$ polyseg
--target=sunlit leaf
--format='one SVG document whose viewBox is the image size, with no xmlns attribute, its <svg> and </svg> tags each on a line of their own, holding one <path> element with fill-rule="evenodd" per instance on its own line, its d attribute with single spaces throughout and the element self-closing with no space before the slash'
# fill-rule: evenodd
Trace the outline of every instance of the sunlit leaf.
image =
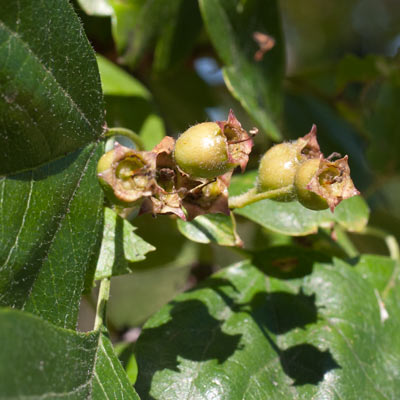
<svg viewBox="0 0 400 400">
<path fill-rule="evenodd" d="M 241 244 L 241 241 L 236 232 L 231 219 L 229 216 L 222 214 L 209 214 L 196 217 L 193 221 L 187 222 L 188 221 L 179 220 L 176 222 L 181 233 L 189 239 L 196 242 L 203 243 L 216 243 L 222 246 L 236 246 Z"/>
<path fill-rule="evenodd" d="M 140 135 L 143 143 L 146 150 L 150 150 L 161 141 L 165 134 L 165 130 L 163 122 L 157 112 L 150 92 L 143 84 L 119 67 L 103 57 L 98 55 L 97 57 L 106 105 L 108 126 L 112 127 L 119 126 L 131 129 Z"/>
<path fill-rule="evenodd" d="M 394 261 L 383 257 L 365 256 L 352 265 L 339 260 L 332 260 L 315 253 L 288 247 L 282 247 L 255 254 L 253 261 L 234 265 L 217 273 L 197 289 L 180 295 L 162 309 L 146 323 L 136 347 L 139 374 L 136 386 L 138 392 L 143 398 L 164 399 L 186 398 L 189 392 L 191 398 L 209 398 L 211 393 L 217 399 L 318 398 L 398 398 L 400 393 L 395 372 L 400 360 L 400 340 L 398 335 L 400 294 L 397 280 L 393 281 L 393 276 L 398 276 L 399 270 Z"/>
<path fill-rule="evenodd" d="M 154 251 L 155 247 L 146 242 L 134 233 L 135 227 L 131 225 L 128 221 L 122 218 L 107 206 L 104 210 L 104 223 L 103 238 L 98 261 L 96 270 L 95 279 L 98 280 L 113 276 L 126 274 L 131 272 L 134 268 L 134 263 L 146 259 L 145 255 L 150 251 Z"/>
</svg>

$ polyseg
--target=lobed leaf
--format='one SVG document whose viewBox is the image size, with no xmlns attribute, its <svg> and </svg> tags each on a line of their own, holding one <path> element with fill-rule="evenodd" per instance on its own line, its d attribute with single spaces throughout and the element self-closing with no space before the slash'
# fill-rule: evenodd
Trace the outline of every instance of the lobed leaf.
<svg viewBox="0 0 400 400">
<path fill-rule="evenodd" d="M 178 296 L 148 321 L 137 343 L 136 350 L 139 372 L 136 387 L 140 397 L 158 399 L 195 398 L 242 399 L 292 398 L 309 399 L 361 398 L 390 399 L 399 397 L 399 375 L 396 371 L 399 362 L 400 342 L 397 330 L 399 323 L 399 268 L 395 261 L 385 257 L 365 256 L 349 264 L 337 259 L 332 260 L 317 253 L 291 247 L 280 247 L 254 254 L 253 261 L 236 264 L 217 273 L 198 288 Z"/>
<path fill-rule="evenodd" d="M 236 232 L 231 219 L 229 216 L 222 214 L 209 214 L 197 216 L 194 220 L 189 222 L 181 220 L 176 221 L 179 230 L 184 236 L 193 241 L 200 243 L 215 243 L 224 246 L 237 246 L 241 244 L 241 241 Z"/>
<path fill-rule="evenodd" d="M 104 210 L 104 223 L 102 243 L 96 269 L 95 278 L 97 280 L 108 278 L 112 276 L 127 274 L 132 272 L 135 267 L 133 263 L 144 260 L 147 253 L 156 249 L 134 233 L 135 227 L 130 224 L 127 220 L 122 218 L 107 206 Z"/>
</svg>

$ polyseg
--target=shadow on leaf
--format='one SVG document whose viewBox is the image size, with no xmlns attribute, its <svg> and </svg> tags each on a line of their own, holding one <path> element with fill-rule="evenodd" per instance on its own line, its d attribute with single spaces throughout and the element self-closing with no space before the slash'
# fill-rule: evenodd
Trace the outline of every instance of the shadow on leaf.
<svg viewBox="0 0 400 400">
<path fill-rule="evenodd" d="M 323 380 L 325 374 L 331 370 L 340 367 L 334 359 L 329 350 L 321 351 L 313 345 L 307 343 L 296 345 L 285 350 L 281 350 L 273 340 L 269 334 L 283 334 L 297 328 L 305 329 L 306 325 L 315 323 L 317 320 L 318 310 L 315 303 L 315 294 L 306 296 L 301 290 L 297 295 L 284 292 L 276 292 L 268 293 L 260 292 L 255 295 L 249 303 L 239 305 L 238 310 L 248 312 L 256 322 L 269 343 L 278 356 L 283 370 L 288 376 L 294 380 L 293 386 L 298 386 L 306 384 L 311 384 L 316 385 Z"/>
<path fill-rule="evenodd" d="M 139 367 L 139 374 L 136 388 L 143 398 L 149 399 L 149 392 L 152 378 L 157 371 L 167 369 L 179 372 L 179 358 L 199 362 L 210 360 L 215 360 L 220 364 L 226 361 L 234 352 L 240 348 L 239 343 L 242 335 L 230 335 L 223 332 L 221 328 L 224 321 L 215 319 L 209 312 L 205 304 L 198 300 L 188 300 L 188 301 L 172 303 L 173 307 L 170 312 L 171 319 L 160 327 L 144 329 L 140 338 L 140 351 L 136 354 Z"/>
<path fill-rule="evenodd" d="M 314 262 L 329 262 L 331 257 L 304 248 L 291 246 L 279 246 L 270 248 L 266 251 L 255 252 L 252 261 L 255 266 L 267 275 L 281 279 L 293 279 L 303 277 L 312 273 Z"/>
<path fill-rule="evenodd" d="M 252 298 L 251 302 L 245 304 L 241 304 L 235 307 L 237 311 L 248 311 L 256 321 L 266 327 L 268 331 L 274 334 L 283 334 L 295 328 L 302 328 L 317 321 L 317 308 L 315 304 L 315 294 L 307 296 L 301 290 L 297 295 L 285 292 L 273 292 L 271 293 L 259 292 Z"/>
<path fill-rule="evenodd" d="M 340 367 L 334 359 L 329 350 L 321 351 L 311 344 L 301 344 L 289 348 L 280 352 L 280 360 L 284 372 L 294 380 L 293 386 L 299 386 L 307 384 L 311 384 L 316 385 L 323 380 L 325 374 L 331 370 Z"/>
<path fill-rule="evenodd" d="M 250 341 L 245 323 L 237 326 L 241 326 L 241 334 L 230 335 L 221 330 L 224 320 L 218 320 L 211 316 L 205 303 L 199 300 L 193 299 L 185 301 L 171 303 L 172 307 L 169 312 L 170 319 L 162 325 L 154 328 L 146 328 L 139 339 L 137 349 L 137 359 L 139 367 L 139 375 L 136 388 L 143 399 L 152 399 L 150 393 L 152 382 L 158 371 L 166 370 L 175 371 L 182 374 L 182 380 L 192 379 L 185 374 L 185 370 L 190 371 L 191 365 L 181 365 L 182 359 L 200 363 L 209 360 L 216 360 L 219 365 L 230 359 L 240 363 L 234 354 L 238 350 L 246 353 L 246 343 Z M 301 343 L 283 350 L 274 342 L 274 335 L 283 335 L 295 329 L 304 329 L 318 321 L 318 309 L 315 303 L 315 294 L 306 294 L 301 290 L 296 294 L 281 291 L 273 292 L 258 292 L 246 303 L 237 303 L 240 293 L 230 280 L 215 277 L 198 286 L 215 291 L 231 311 L 225 315 L 230 319 L 241 320 L 240 314 L 245 313 L 257 324 L 264 337 L 278 357 L 283 373 L 293 380 L 293 387 L 308 384 L 316 385 L 323 380 L 325 374 L 335 368 L 340 368 L 329 350 L 321 351 L 310 343 Z M 266 346 L 265 341 L 261 341 L 259 346 Z M 161 317 L 161 322 L 166 318 L 165 314 Z M 225 371 L 229 376 L 229 368 Z"/>
</svg>

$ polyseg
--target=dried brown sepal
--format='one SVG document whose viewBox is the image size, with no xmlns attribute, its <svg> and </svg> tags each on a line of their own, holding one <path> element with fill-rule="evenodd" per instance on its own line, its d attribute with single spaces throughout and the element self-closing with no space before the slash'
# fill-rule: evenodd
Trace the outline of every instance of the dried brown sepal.
<svg viewBox="0 0 400 400">
<path fill-rule="evenodd" d="M 335 161 L 330 161 L 321 155 L 319 167 L 316 173 L 307 186 L 307 189 L 324 198 L 332 212 L 333 212 L 336 206 L 343 200 L 361 194 L 355 187 L 350 175 L 350 169 L 348 165 L 348 155 Z"/>
<path fill-rule="evenodd" d="M 140 205 L 139 214 L 150 213 L 154 215 L 159 214 L 174 214 L 184 220 L 191 220 L 200 215 L 210 213 L 223 213 L 229 215 L 228 196 L 228 188 L 234 167 L 238 165 L 244 170 L 246 166 L 253 143 L 252 138 L 256 131 L 247 134 L 231 110 L 227 121 L 217 122 L 226 139 L 228 162 L 233 166 L 229 172 L 215 178 L 194 178 L 180 169 L 177 165 L 174 157 L 175 145 L 175 139 L 167 136 L 151 151 L 138 151 L 116 144 L 112 161 L 109 168 L 102 170 L 99 176 L 112 189 L 114 197 L 128 207 Z"/>
<path fill-rule="evenodd" d="M 319 158 L 321 155 L 320 147 L 317 140 L 317 128 L 315 124 L 313 124 L 310 132 L 303 137 L 298 139 L 297 142 L 298 150 L 303 158 L 308 159 L 315 158 Z"/>
<path fill-rule="evenodd" d="M 172 156 L 175 144 L 175 139 L 169 136 L 165 136 L 158 145 L 155 146 L 152 151 L 156 154 L 157 158 L 157 168 L 162 168 L 167 167 L 173 169 L 175 168 L 175 164 Z"/>
<path fill-rule="evenodd" d="M 159 193 L 159 195 L 154 195 L 148 198 L 144 199 L 139 212 L 139 215 L 147 213 L 150 213 L 154 215 L 159 214 L 174 214 L 180 218 L 186 220 L 185 214 L 182 209 L 182 203 L 180 198 L 177 194 Z"/>
<path fill-rule="evenodd" d="M 155 178 L 156 184 L 153 189 L 152 195 L 144 200 L 140 209 L 139 214 L 150 213 L 154 215 L 159 214 L 174 214 L 184 220 L 186 219 L 185 214 L 182 209 L 182 200 L 177 189 L 177 175 L 179 172 L 175 169 L 175 165 L 172 154 L 174 149 L 175 141 L 172 137 L 166 136 L 162 140 L 151 152 L 155 155 L 156 162 L 155 165 Z"/>
<path fill-rule="evenodd" d="M 230 110 L 227 121 L 218 121 L 216 122 L 227 139 L 228 147 L 228 159 L 230 164 L 235 165 L 240 165 L 242 172 L 245 170 L 253 144 L 252 136 L 246 131 L 242 127 L 240 123 L 235 116 L 232 110 Z M 256 132 L 253 129 L 253 136 Z"/>
<path fill-rule="evenodd" d="M 182 203 L 186 210 L 187 214 L 187 220 L 191 221 L 196 217 L 200 215 L 212 213 L 221 213 L 229 215 L 230 211 L 228 203 L 228 189 L 230 181 L 232 175 L 232 171 L 230 171 L 225 174 L 217 178 L 213 181 L 204 183 L 190 190 L 185 196 Z"/>
<path fill-rule="evenodd" d="M 127 205 L 132 205 L 143 198 L 151 195 L 156 184 L 154 172 L 156 164 L 156 155 L 150 152 L 138 151 L 121 145 L 117 143 L 113 151 L 113 158 L 109 168 L 97 174 L 99 178 L 108 184 L 112 189 L 116 198 L 121 202 Z"/>
</svg>

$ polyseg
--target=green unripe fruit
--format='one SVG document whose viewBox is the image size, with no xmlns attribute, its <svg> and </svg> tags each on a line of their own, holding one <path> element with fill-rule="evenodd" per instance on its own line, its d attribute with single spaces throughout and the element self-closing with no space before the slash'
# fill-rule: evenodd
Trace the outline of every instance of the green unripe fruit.
<svg viewBox="0 0 400 400">
<path fill-rule="evenodd" d="M 114 160 L 115 156 L 115 151 L 111 150 L 104 154 L 102 156 L 98 162 L 97 167 L 97 173 L 99 182 L 103 189 L 107 197 L 113 202 L 117 202 L 119 200 L 115 197 L 113 189 L 109 182 L 102 178 L 102 174 L 106 171 L 112 168 L 112 164 Z"/>
<path fill-rule="evenodd" d="M 111 168 L 115 157 L 115 152 L 116 151 L 112 150 L 102 155 L 102 156 L 98 162 L 97 167 L 97 173 L 100 174 L 105 171 Z"/>
<path fill-rule="evenodd" d="M 228 160 L 228 146 L 227 139 L 222 132 L 219 126 L 213 122 L 206 122 L 195 125 L 184 132 L 177 140 L 175 145 L 174 154 L 175 161 L 182 171 L 193 177 L 212 179 L 225 173 L 234 167 Z"/>
<path fill-rule="evenodd" d="M 99 161 L 97 167 L 97 173 L 98 179 L 107 197 L 113 204 L 126 207 L 134 205 L 140 197 L 140 192 L 148 190 L 149 181 L 145 174 L 139 172 L 145 165 L 145 161 L 137 154 L 127 154 L 122 160 L 115 148 L 102 156 Z M 124 152 L 132 150 L 125 148 Z"/>
<path fill-rule="evenodd" d="M 301 204 L 307 208 L 314 210 L 323 210 L 328 208 L 328 204 L 326 200 L 317 194 L 307 189 L 307 187 L 312 179 L 314 178 L 320 167 L 320 158 L 316 158 L 305 161 L 298 169 L 295 178 L 295 188 L 298 199 Z M 317 178 L 320 179 L 325 179 L 322 175 Z"/>
<path fill-rule="evenodd" d="M 294 144 L 290 143 L 282 143 L 272 147 L 266 152 L 262 158 L 259 167 L 257 192 L 263 192 L 282 188 L 293 184 L 297 169 L 300 164 L 298 147 Z M 278 200 L 289 200 L 293 197 L 289 194 Z"/>
</svg>

